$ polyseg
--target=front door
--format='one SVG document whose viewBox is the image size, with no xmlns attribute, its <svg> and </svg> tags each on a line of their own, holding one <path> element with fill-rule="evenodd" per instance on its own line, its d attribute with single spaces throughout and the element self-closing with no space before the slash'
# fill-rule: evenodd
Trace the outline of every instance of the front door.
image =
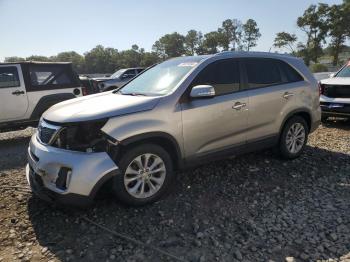
<svg viewBox="0 0 350 262">
<path fill-rule="evenodd" d="M 212 85 L 215 90 L 216 96 L 212 98 L 205 98 L 199 99 L 191 98 L 187 101 L 182 103 L 182 113 L 183 129 L 184 145 L 186 157 L 198 157 L 218 151 L 224 150 L 236 145 L 240 145 L 246 143 L 246 137 L 245 132 L 247 127 L 248 107 L 248 98 L 245 91 L 240 92 L 240 86 L 239 67 L 238 62 L 233 59 L 226 59 L 217 61 L 209 65 L 201 71 L 191 85 L 190 88 L 197 85 Z"/>
<path fill-rule="evenodd" d="M 21 119 L 23 118 L 27 110 L 28 106 L 28 102 L 26 90 L 20 65 L 9 64 L 7 65 L 0 65 L 0 121 L 9 121 Z"/>
</svg>

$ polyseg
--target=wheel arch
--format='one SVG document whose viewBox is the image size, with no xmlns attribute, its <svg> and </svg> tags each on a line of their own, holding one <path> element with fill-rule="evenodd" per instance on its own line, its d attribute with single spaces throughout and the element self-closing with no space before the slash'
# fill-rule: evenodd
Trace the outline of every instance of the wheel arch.
<svg viewBox="0 0 350 262">
<path fill-rule="evenodd" d="M 301 116 L 306 122 L 308 126 L 309 131 L 310 133 L 312 122 L 312 117 L 310 112 L 309 109 L 305 108 L 302 109 L 294 110 L 287 114 L 283 120 L 281 126 L 280 125 L 279 136 L 280 136 L 282 132 L 283 128 L 288 120 L 292 117 L 297 116 Z"/>
<path fill-rule="evenodd" d="M 58 103 L 66 100 L 71 99 L 77 97 L 73 94 L 71 93 L 61 93 L 57 94 L 52 94 L 41 97 L 37 104 L 36 105 L 31 115 L 30 119 L 36 120 L 34 119 L 39 119 L 44 112 L 49 108 L 54 105 Z"/>
<path fill-rule="evenodd" d="M 183 168 L 183 160 L 180 148 L 175 138 L 171 135 L 167 133 L 163 132 L 149 132 L 130 137 L 120 141 L 120 149 L 119 153 L 122 154 L 124 150 L 133 146 L 139 145 L 142 143 L 150 143 L 158 145 L 162 147 L 169 153 L 171 158 L 174 162 L 174 166 L 176 170 Z"/>
</svg>

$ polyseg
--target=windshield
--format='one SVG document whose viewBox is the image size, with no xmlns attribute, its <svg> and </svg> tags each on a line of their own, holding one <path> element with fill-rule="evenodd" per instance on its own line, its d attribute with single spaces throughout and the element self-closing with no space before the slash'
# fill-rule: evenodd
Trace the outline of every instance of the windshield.
<svg viewBox="0 0 350 262">
<path fill-rule="evenodd" d="M 350 77 L 350 61 L 346 66 L 341 69 L 337 74 L 336 77 Z"/>
<path fill-rule="evenodd" d="M 127 69 L 121 69 L 117 71 L 110 76 L 110 78 L 117 78 L 121 76 L 126 70 Z"/>
<path fill-rule="evenodd" d="M 172 92 L 177 85 L 189 71 L 195 67 L 204 57 L 182 57 L 169 60 L 155 66 L 137 77 L 122 88 L 118 91 L 122 94 L 148 95 L 153 96 L 161 96 L 166 95 Z"/>
</svg>

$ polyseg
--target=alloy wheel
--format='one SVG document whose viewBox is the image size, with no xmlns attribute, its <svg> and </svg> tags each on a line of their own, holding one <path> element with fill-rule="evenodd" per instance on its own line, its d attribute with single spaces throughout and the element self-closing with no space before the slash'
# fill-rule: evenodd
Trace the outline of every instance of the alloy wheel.
<svg viewBox="0 0 350 262">
<path fill-rule="evenodd" d="M 303 125 L 300 123 L 293 123 L 295 124 L 291 125 L 287 133 L 286 139 L 286 143 L 288 151 L 291 153 L 295 154 L 299 152 L 303 147 L 305 141 L 306 135 L 305 129 Z"/>
<path fill-rule="evenodd" d="M 126 169 L 124 176 L 124 185 L 126 189 L 129 194 L 136 198 L 147 198 L 152 196 L 159 191 L 163 184 L 165 180 L 166 174 L 166 170 L 164 161 L 158 156 L 154 154 L 147 153 L 136 157 L 130 163 Z"/>
</svg>

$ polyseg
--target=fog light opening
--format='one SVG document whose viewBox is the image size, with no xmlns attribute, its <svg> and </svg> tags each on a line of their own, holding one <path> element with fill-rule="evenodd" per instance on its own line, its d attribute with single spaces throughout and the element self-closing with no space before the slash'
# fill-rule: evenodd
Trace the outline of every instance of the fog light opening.
<svg viewBox="0 0 350 262">
<path fill-rule="evenodd" d="M 66 190 L 69 183 L 71 177 L 72 171 L 71 169 L 66 167 L 61 167 L 58 173 L 58 175 L 56 181 L 55 180 L 56 187 L 62 190 Z"/>
</svg>

